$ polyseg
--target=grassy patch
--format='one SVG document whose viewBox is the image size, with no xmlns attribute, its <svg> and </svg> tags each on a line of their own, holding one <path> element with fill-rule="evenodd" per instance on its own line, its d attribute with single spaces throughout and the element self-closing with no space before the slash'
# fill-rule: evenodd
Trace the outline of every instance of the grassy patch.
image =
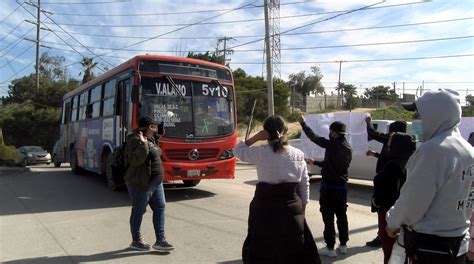
<svg viewBox="0 0 474 264">
<path fill-rule="evenodd" d="M 412 121 L 412 118 L 413 112 L 407 111 L 400 106 L 390 106 L 382 109 L 375 110 L 370 112 L 371 116 L 373 120 L 399 120 Z"/>
</svg>

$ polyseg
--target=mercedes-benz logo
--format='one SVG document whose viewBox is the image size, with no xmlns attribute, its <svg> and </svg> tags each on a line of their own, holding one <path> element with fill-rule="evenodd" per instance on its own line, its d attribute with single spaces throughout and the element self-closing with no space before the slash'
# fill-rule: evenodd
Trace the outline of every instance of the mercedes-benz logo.
<svg viewBox="0 0 474 264">
<path fill-rule="evenodd" d="M 195 161 L 193 160 L 197 160 L 199 157 L 199 153 L 197 149 L 192 149 L 188 154 L 189 159 Z"/>
</svg>

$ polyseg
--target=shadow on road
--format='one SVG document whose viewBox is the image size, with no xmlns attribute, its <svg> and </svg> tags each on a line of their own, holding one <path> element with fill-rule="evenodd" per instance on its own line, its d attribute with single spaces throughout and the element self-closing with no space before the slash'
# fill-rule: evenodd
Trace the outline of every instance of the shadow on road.
<svg viewBox="0 0 474 264">
<path fill-rule="evenodd" d="M 106 261 L 123 258 L 132 257 L 139 255 L 153 255 L 158 257 L 163 256 L 169 255 L 169 253 L 160 253 L 156 251 L 151 251 L 143 252 L 135 251 L 127 248 L 118 250 L 100 253 L 92 255 L 78 255 L 62 256 L 50 257 L 46 256 L 42 257 L 21 259 L 3 262 L 1 263 L 8 264 L 22 264 L 26 263 L 31 264 L 42 264 L 46 263 L 50 264 L 79 263 L 97 262 L 102 261 Z M 156 261 L 159 262 L 159 260 Z"/>
<path fill-rule="evenodd" d="M 114 192 L 108 189 L 104 177 L 95 174 L 75 175 L 68 171 L 57 171 L 51 170 L 42 172 L 32 172 L 10 175 L 2 175 L 0 178 L 0 199 L 2 202 L 0 209 L 0 216 L 29 213 L 58 212 L 63 211 L 82 210 L 130 206 L 130 200 L 126 191 Z M 199 189 L 199 187 L 189 188 L 184 188 L 178 184 L 165 185 L 165 191 L 167 202 L 172 202 L 210 197 L 214 196 L 217 194 Z"/>
</svg>

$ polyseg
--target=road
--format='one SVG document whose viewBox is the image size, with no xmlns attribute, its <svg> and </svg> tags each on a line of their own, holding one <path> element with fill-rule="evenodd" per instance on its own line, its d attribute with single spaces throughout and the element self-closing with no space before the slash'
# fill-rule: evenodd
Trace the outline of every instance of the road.
<svg viewBox="0 0 474 264">
<path fill-rule="evenodd" d="M 0 171 L 0 262 L 5 264 L 82 263 L 211 263 L 234 264 L 241 263 L 241 246 L 246 234 L 249 202 L 252 198 L 256 182 L 255 167 L 248 165 L 237 165 L 236 179 L 204 181 L 194 188 L 184 188 L 177 184 L 169 186 L 166 190 L 167 205 L 166 214 L 166 229 L 168 240 L 175 245 L 176 250 L 170 254 L 161 254 L 153 251 L 147 252 L 135 252 L 127 249 L 130 239 L 128 220 L 130 212 L 130 202 L 126 192 L 111 192 L 105 186 L 105 180 L 98 175 L 73 175 L 68 167 L 37 166 L 31 167 L 29 172 Z M 377 221 L 376 215 L 371 213 L 368 204 L 372 189 L 364 181 L 349 185 L 349 203 L 348 214 L 350 230 L 349 253 L 333 259 L 322 257 L 323 263 L 348 263 L 355 264 L 382 263 L 382 250 L 365 247 L 365 242 L 373 238 L 376 232 Z M 322 222 L 319 210 L 318 199 L 319 179 L 311 179 L 311 201 L 307 209 L 307 220 L 320 249 L 322 245 Z M 150 243 L 154 240 L 150 209 L 143 219 L 142 229 L 145 239 Z"/>
</svg>

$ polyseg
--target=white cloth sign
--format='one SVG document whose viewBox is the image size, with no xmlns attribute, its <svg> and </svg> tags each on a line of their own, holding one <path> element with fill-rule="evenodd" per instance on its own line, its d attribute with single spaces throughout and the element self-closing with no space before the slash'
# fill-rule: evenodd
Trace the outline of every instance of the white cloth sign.
<svg viewBox="0 0 474 264">
<path fill-rule="evenodd" d="M 464 139 L 468 140 L 470 133 L 474 132 L 474 117 L 462 117 L 459 125 L 459 129 L 461 134 Z"/>
<path fill-rule="evenodd" d="M 318 135 L 328 138 L 329 132 L 329 127 L 333 121 L 340 121 L 346 124 L 348 134 L 346 137 L 353 149 L 353 155 L 365 155 L 368 149 L 367 132 L 365 118 L 369 115 L 366 113 L 349 113 L 346 112 L 342 113 L 336 113 L 316 114 L 306 115 L 304 116 L 306 124 Z M 306 157 L 320 159 L 324 158 L 324 149 L 311 142 L 302 130 L 301 137 L 301 146 Z"/>
</svg>

